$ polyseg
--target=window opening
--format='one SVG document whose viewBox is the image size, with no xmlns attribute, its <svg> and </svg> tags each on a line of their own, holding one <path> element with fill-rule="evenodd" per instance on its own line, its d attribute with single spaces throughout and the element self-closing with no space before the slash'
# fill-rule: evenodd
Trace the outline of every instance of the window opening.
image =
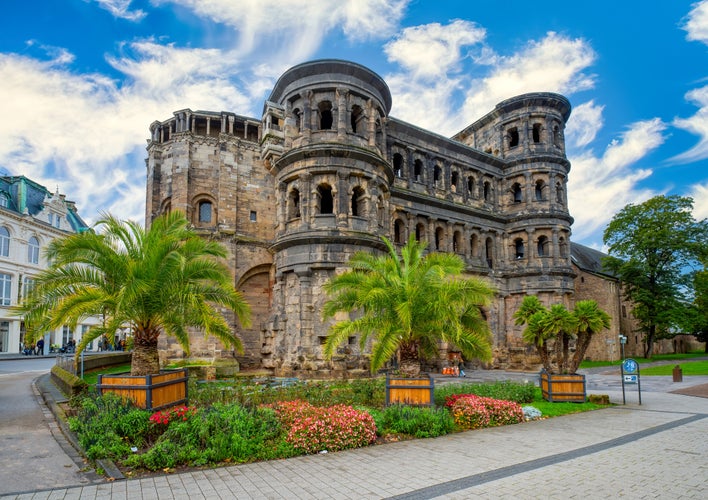
<svg viewBox="0 0 708 500">
<path fill-rule="evenodd" d="M 518 259 L 523 259 L 524 257 L 524 244 L 523 239 L 519 238 L 515 240 L 515 258 Z"/>
<path fill-rule="evenodd" d="M 485 254 L 488 267 L 491 268 L 493 267 L 493 242 L 491 238 L 487 238 L 485 244 Z"/>
<path fill-rule="evenodd" d="M 538 256 L 540 257 L 544 257 L 548 255 L 548 245 L 549 241 L 547 237 L 545 236 L 541 236 L 538 240 L 537 251 L 538 249 Z"/>
<path fill-rule="evenodd" d="M 414 163 L 414 174 L 416 182 L 421 180 L 422 172 L 422 162 L 420 159 L 416 159 Z"/>
<path fill-rule="evenodd" d="M 474 177 L 470 176 L 467 180 L 467 188 L 468 194 L 473 195 L 474 195 L 474 191 L 475 181 Z"/>
<path fill-rule="evenodd" d="M 459 174 L 456 172 L 452 172 L 451 177 L 451 191 L 453 192 L 457 192 L 458 185 L 459 179 Z"/>
<path fill-rule="evenodd" d="M 416 241 L 425 241 L 425 228 L 423 224 L 417 224 L 416 226 L 416 230 L 415 235 Z"/>
<path fill-rule="evenodd" d="M 404 226 L 403 222 L 401 220 L 397 219 L 394 224 L 394 241 L 399 244 L 403 244 L 403 240 Z"/>
<path fill-rule="evenodd" d="M 0 273 L 0 304 L 4 306 L 11 305 L 11 291 L 12 275 L 4 273 Z"/>
<path fill-rule="evenodd" d="M 332 109 L 332 105 L 330 101 L 324 101 L 319 104 L 320 120 L 320 130 L 329 130 L 332 128 L 333 120 Z"/>
<path fill-rule="evenodd" d="M 34 264 L 39 264 L 39 242 L 37 238 L 33 236 L 29 239 L 28 244 L 28 262 Z"/>
<path fill-rule="evenodd" d="M 255 211 L 250 211 L 250 221 L 252 222 L 256 222 L 257 220 L 257 212 Z"/>
<path fill-rule="evenodd" d="M 461 236 L 459 231 L 455 231 L 453 238 L 452 245 L 453 243 L 453 252 L 458 253 L 460 252 L 461 247 L 460 242 Z"/>
<path fill-rule="evenodd" d="M 296 130 L 301 133 L 302 127 L 302 116 L 301 111 L 297 108 L 293 110 L 293 115 L 295 122 Z"/>
<path fill-rule="evenodd" d="M 393 161 L 394 173 L 395 177 L 400 178 L 402 177 L 403 163 L 403 158 L 401 154 L 397 153 L 396 152 L 393 156 Z"/>
<path fill-rule="evenodd" d="M 516 127 L 509 129 L 509 147 L 514 147 L 518 146 L 519 142 L 519 134 L 518 130 Z"/>
<path fill-rule="evenodd" d="M 471 235 L 470 238 L 470 257 L 476 257 L 478 252 L 478 239 L 477 235 Z"/>
<path fill-rule="evenodd" d="M 1 195 L 0 193 L 0 207 L 4 207 L 5 208 L 9 207 L 9 200 L 6 194 L 2 193 Z"/>
<path fill-rule="evenodd" d="M 556 186 L 556 199 L 557 203 L 563 203 L 563 188 L 561 183 L 557 181 Z"/>
<path fill-rule="evenodd" d="M 199 203 L 198 208 L 199 218 L 199 222 L 204 223 L 210 223 L 212 220 L 212 206 L 211 202 L 207 201 L 203 201 Z"/>
<path fill-rule="evenodd" d="M 9 230 L 5 227 L 0 227 L 0 256 L 5 257 L 9 257 L 10 235 Z"/>
<path fill-rule="evenodd" d="M 442 228 L 437 228 L 435 234 L 435 246 L 436 250 L 441 250 L 441 248 L 443 244 L 444 237 Z"/>
<path fill-rule="evenodd" d="M 357 105 L 353 105 L 351 112 L 351 128 L 353 133 L 357 133 L 357 126 L 363 115 L 363 111 L 361 107 Z"/>
<path fill-rule="evenodd" d="M 294 188 L 290 192 L 289 198 L 288 215 L 288 219 L 296 218 L 300 218 L 300 195 L 299 190 Z"/>
<path fill-rule="evenodd" d="M 364 199 L 365 191 L 360 187 L 355 187 L 353 190 L 351 202 L 351 212 L 352 216 L 365 216 L 364 211 Z"/>
<path fill-rule="evenodd" d="M 538 143 L 540 142 L 541 130 L 541 123 L 537 123 L 533 125 L 532 132 L 532 139 L 534 143 Z"/>
<path fill-rule="evenodd" d="M 35 279 L 30 277 L 24 277 L 23 281 L 22 296 L 23 298 L 27 298 L 32 292 L 34 290 L 35 284 Z"/>
<path fill-rule="evenodd" d="M 332 188 L 325 184 L 322 185 L 318 186 L 317 190 L 319 195 L 320 209 L 320 214 L 333 214 L 333 203 Z"/>
<path fill-rule="evenodd" d="M 440 167 L 436 165 L 434 168 L 434 172 L 433 179 L 435 185 L 438 186 L 440 179 L 441 175 L 441 171 Z"/>
<path fill-rule="evenodd" d="M 519 183 L 515 183 L 512 187 L 513 197 L 513 201 L 518 204 L 522 202 L 522 191 L 521 187 Z"/>
<path fill-rule="evenodd" d="M 485 203 L 490 201 L 490 196 L 491 186 L 489 182 L 484 182 L 483 189 L 483 195 Z"/>
<path fill-rule="evenodd" d="M 536 182 L 535 187 L 535 197 L 537 201 L 543 201 L 544 199 L 544 186 L 545 188 L 544 182 L 540 180 Z"/>
</svg>

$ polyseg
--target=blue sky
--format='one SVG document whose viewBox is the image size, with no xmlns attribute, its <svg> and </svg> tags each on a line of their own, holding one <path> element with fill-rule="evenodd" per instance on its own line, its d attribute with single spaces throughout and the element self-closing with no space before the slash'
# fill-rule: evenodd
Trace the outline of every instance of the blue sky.
<svg viewBox="0 0 708 500">
<path fill-rule="evenodd" d="M 310 59 L 335 58 L 352 60 L 372 68 L 387 80 L 393 96 L 392 116 L 450 136 L 492 109 L 497 102 L 525 92 L 550 91 L 567 95 L 574 108 L 566 130 L 567 152 L 572 164 L 568 192 L 574 240 L 599 248 L 607 221 L 627 203 L 639 203 L 658 193 L 693 196 L 695 218 L 708 218 L 708 0 L 650 2 L 635 0 L 593 2 L 490 0 L 40 0 L 4 1 L 0 27 L 0 166 L 14 175 L 25 175 L 75 200 L 82 215 L 91 223 L 102 210 L 142 222 L 144 217 L 146 142 L 149 124 L 183 108 L 228 111 L 259 118 L 263 103 L 278 76 L 291 66 Z"/>
</svg>

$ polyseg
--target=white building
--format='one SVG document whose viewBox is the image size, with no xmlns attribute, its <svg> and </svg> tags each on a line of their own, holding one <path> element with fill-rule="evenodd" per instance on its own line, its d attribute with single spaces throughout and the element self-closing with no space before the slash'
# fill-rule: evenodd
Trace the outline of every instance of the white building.
<svg viewBox="0 0 708 500">
<path fill-rule="evenodd" d="M 45 187 L 23 176 L 0 176 L 0 353 L 20 353 L 24 342 L 25 329 L 23 319 L 13 315 L 9 307 L 15 305 L 32 289 L 34 277 L 48 266 L 43 250 L 54 239 L 72 233 L 88 230 L 88 226 L 78 214 L 74 203 L 67 200 L 63 194 L 49 192 Z M 90 317 L 74 331 L 65 327 L 46 333 L 44 337 L 44 352 L 48 354 L 51 345 L 63 345 L 72 339 L 78 341 L 96 320 Z"/>
</svg>

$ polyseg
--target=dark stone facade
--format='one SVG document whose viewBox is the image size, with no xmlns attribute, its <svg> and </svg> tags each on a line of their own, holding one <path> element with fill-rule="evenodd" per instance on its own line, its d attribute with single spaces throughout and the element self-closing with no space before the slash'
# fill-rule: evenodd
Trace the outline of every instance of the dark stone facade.
<svg viewBox="0 0 708 500">
<path fill-rule="evenodd" d="M 513 324 L 512 316 L 525 294 L 538 294 L 543 300 L 572 306 L 575 274 L 570 257 L 570 216 L 567 205 L 566 188 L 570 164 L 566 158 L 563 132 L 571 109 L 568 99 L 553 93 L 530 93 L 501 102 L 494 110 L 449 139 L 389 116 L 392 99 L 384 79 L 363 66 L 341 60 L 320 60 L 294 66 L 278 80 L 258 119 L 225 112 L 179 110 L 169 120 L 152 123 L 148 147 L 146 222 L 168 209 L 182 209 L 204 235 L 222 242 L 230 251 L 229 264 L 255 315 L 251 330 L 234 326 L 243 338 L 247 353 L 239 359 L 243 367 L 271 369 L 274 374 L 325 377 L 364 374 L 368 367 L 354 337 L 333 361 L 323 360 L 321 346 L 329 325 L 322 321 L 323 285 L 357 251 L 380 252 L 382 235 L 402 246 L 410 234 L 428 242 L 431 251 L 456 252 L 466 261 L 468 273 L 488 279 L 498 290 L 498 299 L 486 314 L 494 335 L 494 366 L 506 368 L 535 368 L 532 350 L 521 341 L 521 328 Z M 194 336 L 193 355 L 208 357 L 229 355 L 216 341 Z M 164 345 L 168 357 L 180 356 L 174 345 Z"/>
</svg>

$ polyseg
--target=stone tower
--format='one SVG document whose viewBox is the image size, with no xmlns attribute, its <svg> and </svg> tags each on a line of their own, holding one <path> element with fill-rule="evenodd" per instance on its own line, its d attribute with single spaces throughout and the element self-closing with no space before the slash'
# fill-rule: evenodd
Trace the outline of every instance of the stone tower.
<svg viewBox="0 0 708 500">
<path fill-rule="evenodd" d="M 234 324 L 244 341 L 246 352 L 239 360 L 243 366 L 271 369 L 275 374 L 316 377 L 366 373 L 367 359 L 353 336 L 332 361 L 323 360 L 322 347 L 329 326 L 322 321 L 323 284 L 335 273 L 342 271 L 354 251 L 382 252 L 381 235 L 402 246 L 411 234 L 428 243 L 428 250 L 458 253 L 466 262 L 468 273 L 485 277 L 497 287 L 500 298 L 486 314 L 495 337 L 495 365 L 525 367 L 529 351 L 511 317 L 525 294 L 534 293 L 571 305 L 574 291 L 569 242 L 572 219 L 567 210 L 566 185 L 570 165 L 565 156 L 563 132 L 571 104 L 561 95 L 542 93 L 527 94 L 502 102 L 490 113 L 449 139 L 388 116 L 393 99 L 383 78 L 355 62 L 322 60 L 297 65 L 281 75 L 264 107 L 260 120 L 223 112 L 180 110 L 170 120 L 152 123 L 147 162 L 147 223 L 165 210 L 182 209 L 204 237 L 217 239 L 228 247 L 236 284 L 253 308 L 253 327 L 247 331 Z M 193 354 L 204 356 L 230 355 L 217 343 L 194 335 Z M 168 356 L 178 355 L 171 345 L 165 345 Z"/>
</svg>

